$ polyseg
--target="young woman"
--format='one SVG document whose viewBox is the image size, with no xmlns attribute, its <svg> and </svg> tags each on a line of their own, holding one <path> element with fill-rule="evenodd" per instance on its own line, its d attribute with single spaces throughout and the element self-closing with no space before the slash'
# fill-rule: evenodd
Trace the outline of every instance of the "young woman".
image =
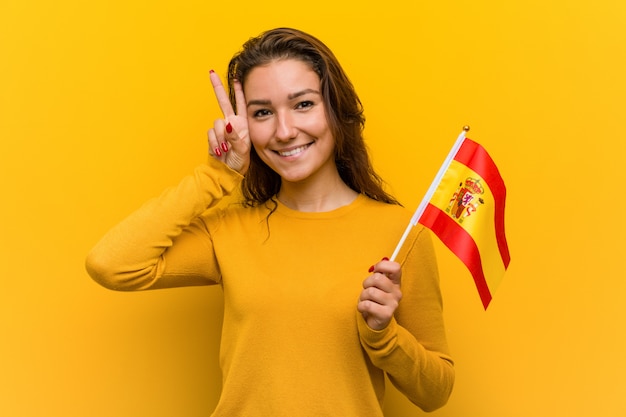
<svg viewBox="0 0 626 417">
<path fill-rule="evenodd" d="M 228 93 L 213 70 L 210 76 L 223 115 L 208 133 L 210 156 L 193 174 L 145 205 L 106 234 L 88 256 L 86 269 L 96 281 L 113 290 L 141 290 L 194 285 L 221 285 L 224 295 L 224 318 L 221 351 L 223 391 L 213 416 L 381 416 L 386 377 L 415 404 L 428 412 L 445 404 L 453 387 L 454 371 L 446 342 L 436 261 L 428 231 L 415 226 L 394 263 L 383 256 L 391 254 L 412 215 L 383 190 L 380 179 L 372 169 L 362 135 L 364 120 L 360 100 L 332 52 L 317 39 L 298 30 L 283 28 L 268 31 L 246 42 L 228 65 Z M 233 195 L 242 195 L 240 203 L 218 204 Z"/>
</svg>

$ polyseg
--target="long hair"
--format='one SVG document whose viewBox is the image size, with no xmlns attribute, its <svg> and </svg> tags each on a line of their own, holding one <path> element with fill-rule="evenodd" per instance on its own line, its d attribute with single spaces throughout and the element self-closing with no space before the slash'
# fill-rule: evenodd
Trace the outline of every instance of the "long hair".
<svg viewBox="0 0 626 417">
<path fill-rule="evenodd" d="M 241 50 L 233 56 L 228 67 L 228 83 L 231 104 L 235 107 L 235 101 L 233 84 L 235 80 L 240 81 L 243 87 L 251 70 L 277 60 L 296 59 L 308 64 L 319 76 L 321 85 L 321 95 L 325 106 L 328 123 L 335 140 L 335 161 L 340 177 L 350 188 L 375 200 L 391 204 L 400 204 L 395 198 L 383 190 L 383 180 L 373 169 L 363 137 L 365 119 L 362 104 L 353 86 L 333 53 L 324 43 L 312 36 L 299 30 L 288 28 L 277 28 L 265 32 L 260 35 L 245 42 Z M 262 161 L 252 146 L 250 157 L 250 166 L 242 183 L 242 191 L 246 205 L 253 206 L 265 203 L 277 194 L 281 185 L 281 177 Z"/>
</svg>

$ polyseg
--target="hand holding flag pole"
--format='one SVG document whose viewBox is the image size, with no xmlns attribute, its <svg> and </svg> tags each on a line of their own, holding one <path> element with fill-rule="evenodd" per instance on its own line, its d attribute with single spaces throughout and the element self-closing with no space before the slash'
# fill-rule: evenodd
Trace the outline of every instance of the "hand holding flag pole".
<svg viewBox="0 0 626 417">
<path fill-rule="evenodd" d="M 495 164 L 483 147 L 465 136 L 470 127 L 465 125 L 413 216 L 390 259 L 395 259 L 413 227 L 420 223 L 434 232 L 445 245 L 463 262 L 472 274 L 485 310 L 511 261 L 504 231 L 504 213 L 506 190 L 504 183 Z"/>
</svg>

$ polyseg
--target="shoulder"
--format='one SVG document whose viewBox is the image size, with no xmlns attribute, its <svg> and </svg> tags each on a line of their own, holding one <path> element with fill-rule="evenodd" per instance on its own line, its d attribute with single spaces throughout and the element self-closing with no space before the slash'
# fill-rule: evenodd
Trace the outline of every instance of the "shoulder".
<svg viewBox="0 0 626 417">
<path fill-rule="evenodd" d="M 372 199 L 361 194 L 358 198 L 362 199 L 362 210 L 373 215 L 385 216 L 386 221 L 407 223 L 411 218 L 412 212 L 400 205 L 396 204 L 391 204 L 375 200 Z"/>
<path fill-rule="evenodd" d="M 232 195 L 220 202 L 219 205 L 208 210 L 201 215 L 200 219 L 206 226 L 208 230 L 212 231 L 237 224 L 257 224 L 262 223 L 272 211 L 273 203 L 269 201 L 263 204 L 255 206 L 249 206 L 244 203 L 240 195 Z"/>
<path fill-rule="evenodd" d="M 411 222 L 414 212 L 402 206 L 394 204 L 389 204 L 363 197 L 365 200 L 363 205 L 363 209 L 366 214 L 372 221 L 372 230 L 382 234 L 383 229 L 389 232 L 399 240 L 403 234 L 408 228 L 408 231 L 405 242 L 399 254 L 399 259 L 403 259 L 416 249 L 418 253 L 428 254 L 429 259 L 433 255 L 433 245 L 432 236 L 430 230 L 421 224 L 412 225 Z"/>
</svg>

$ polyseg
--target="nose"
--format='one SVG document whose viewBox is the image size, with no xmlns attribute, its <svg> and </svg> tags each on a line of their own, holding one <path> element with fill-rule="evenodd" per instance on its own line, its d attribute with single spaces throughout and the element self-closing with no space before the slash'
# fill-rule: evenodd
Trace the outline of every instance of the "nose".
<svg viewBox="0 0 626 417">
<path fill-rule="evenodd" d="M 277 123 L 275 135 L 277 140 L 282 141 L 288 141 L 294 138 L 297 134 L 297 129 L 296 129 L 292 115 L 288 112 L 282 112 L 277 115 Z"/>
</svg>

